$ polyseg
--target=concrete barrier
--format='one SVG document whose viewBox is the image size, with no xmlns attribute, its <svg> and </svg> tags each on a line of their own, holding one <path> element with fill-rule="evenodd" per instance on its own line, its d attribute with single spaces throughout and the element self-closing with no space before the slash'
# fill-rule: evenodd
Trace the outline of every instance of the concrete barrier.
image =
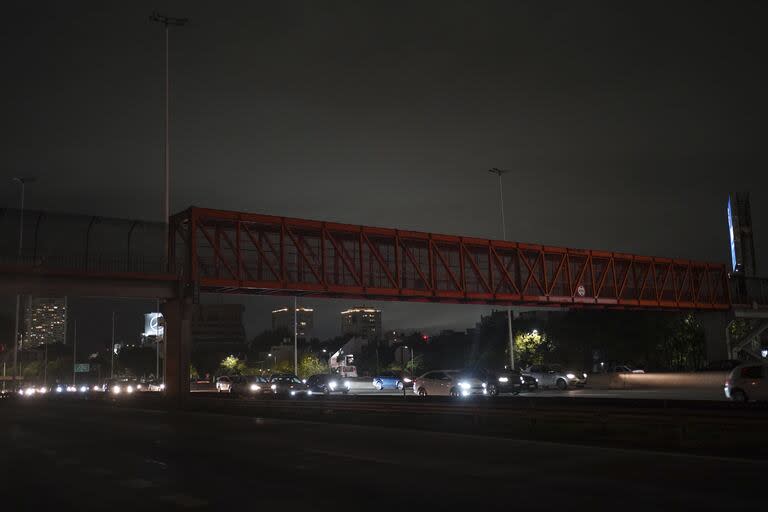
<svg viewBox="0 0 768 512">
<path fill-rule="evenodd" d="M 728 372 L 694 372 L 690 373 L 676 372 L 669 373 L 652 373 L 638 374 L 622 373 L 590 374 L 586 386 L 597 389 L 722 389 Z"/>
</svg>

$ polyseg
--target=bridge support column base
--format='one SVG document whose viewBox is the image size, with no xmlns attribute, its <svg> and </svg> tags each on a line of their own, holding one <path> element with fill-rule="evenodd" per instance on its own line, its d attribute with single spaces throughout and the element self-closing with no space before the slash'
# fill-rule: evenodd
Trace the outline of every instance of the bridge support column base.
<svg viewBox="0 0 768 512">
<path fill-rule="evenodd" d="M 189 397 L 190 387 L 191 328 L 192 308 L 192 302 L 190 298 L 175 298 L 167 301 L 160 307 L 165 321 L 164 334 L 166 346 L 166 370 L 165 391 L 170 407 L 181 407 Z"/>
</svg>

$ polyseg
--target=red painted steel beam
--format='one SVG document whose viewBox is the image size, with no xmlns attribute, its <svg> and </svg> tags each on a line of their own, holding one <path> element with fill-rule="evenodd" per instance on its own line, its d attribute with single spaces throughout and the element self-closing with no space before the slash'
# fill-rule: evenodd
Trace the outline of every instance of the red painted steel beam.
<svg viewBox="0 0 768 512">
<path fill-rule="evenodd" d="M 731 306 L 727 272 L 724 264 L 634 255 L 625 253 L 587 250 L 317 221 L 257 214 L 197 208 L 191 208 L 173 217 L 178 244 L 183 245 L 191 267 L 185 272 L 203 292 L 295 294 L 322 297 L 511 305 L 543 305 L 569 307 L 726 310 Z M 254 279 L 253 265 L 269 270 Z"/>
</svg>

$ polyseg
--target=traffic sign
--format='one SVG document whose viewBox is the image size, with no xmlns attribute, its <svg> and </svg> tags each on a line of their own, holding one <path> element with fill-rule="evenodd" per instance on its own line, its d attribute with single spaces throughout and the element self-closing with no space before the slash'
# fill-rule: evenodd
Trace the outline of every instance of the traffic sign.
<svg viewBox="0 0 768 512">
<path fill-rule="evenodd" d="M 75 364 L 75 373 L 88 373 L 90 370 L 90 364 L 88 363 L 84 363 L 82 364 Z"/>
</svg>

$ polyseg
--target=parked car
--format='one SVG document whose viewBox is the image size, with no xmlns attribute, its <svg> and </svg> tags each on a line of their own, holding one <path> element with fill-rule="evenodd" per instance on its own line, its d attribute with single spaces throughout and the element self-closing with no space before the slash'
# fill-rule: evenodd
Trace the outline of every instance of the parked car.
<svg viewBox="0 0 768 512">
<path fill-rule="evenodd" d="M 260 376 L 235 376 L 231 378 L 230 391 L 231 393 L 239 395 L 254 395 L 271 394 L 270 384 L 267 378 Z"/>
<path fill-rule="evenodd" d="M 389 371 L 385 371 L 373 377 L 372 382 L 373 387 L 379 390 L 388 389 L 395 389 L 402 390 L 404 386 L 412 383 L 412 379 L 407 376 L 401 375 L 395 372 Z"/>
<path fill-rule="evenodd" d="M 232 393 L 232 388 L 233 378 L 229 376 L 221 376 L 216 379 L 215 384 L 216 391 L 219 393 L 225 392 Z"/>
<path fill-rule="evenodd" d="M 529 375 L 524 375 L 519 369 L 512 370 L 504 369 L 502 370 L 483 370 L 483 380 L 487 385 L 487 391 L 489 396 L 495 396 L 502 394 L 510 393 L 515 395 L 524 391 L 528 392 L 537 390 L 538 388 L 535 378 Z"/>
<path fill-rule="evenodd" d="M 741 365 L 745 362 L 738 360 L 729 359 L 727 360 L 721 360 L 713 361 L 709 363 L 704 367 L 697 370 L 697 371 L 702 372 L 728 372 Z"/>
<path fill-rule="evenodd" d="M 210 377 L 206 376 L 206 377 L 195 378 L 190 380 L 190 390 L 195 391 L 213 391 L 217 389 L 215 384 Z"/>
<path fill-rule="evenodd" d="M 643 374 L 646 372 L 642 369 L 638 369 L 625 365 L 615 365 L 612 370 L 615 373 L 624 373 Z"/>
<path fill-rule="evenodd" d="M 414 379 L 413 386 L 414 392 L 420 396 L 455 396 L 453 397 L 476 395 L 487 395 L 486 384 L 482 379 L 482 375 L 475 371 L 442 370 L 428 372 L 419 377 Z"/>
<path fill-rule="evenodd" d="M 759 401 L 768 400 L 768 365 L 760 363 L 749 363 L 738 366 L 731 371 L 726 379 L 724 386 L 725 397 L 733 401 L 746 402 L 752 400 Z"/>
<path fill-rule="evenodd" d="M 556 387 L 562 391 L 570 387 L 583 387 L 587 380 L 587 373 L 570 370 L 564 370 L 561 365 L 554 364 L 552 365 L 534 365 L 524 370 L 523 373 L 535 378 L 539 387 Z"/>
<path fill-rule="evenodd" d="M 270 388 L 275 396 L 288 396 L 292 397 L 297 396 L 304 396 L 308 394 L 309 388 L 307 384 L 302 382 L 296 375 L 287 373 L 283 374 L 273 374 L 270 378 Z"/>
<path fill-rule="evenodd" d="M 350 382 L 337 375 L 329 374 L 319 374 L 308 377 L 306 384 L 308 387 L 308 394 L 323 394 L 328 395 L 335 393 L 348 394 L 350 387 Z"/>
</svg>

